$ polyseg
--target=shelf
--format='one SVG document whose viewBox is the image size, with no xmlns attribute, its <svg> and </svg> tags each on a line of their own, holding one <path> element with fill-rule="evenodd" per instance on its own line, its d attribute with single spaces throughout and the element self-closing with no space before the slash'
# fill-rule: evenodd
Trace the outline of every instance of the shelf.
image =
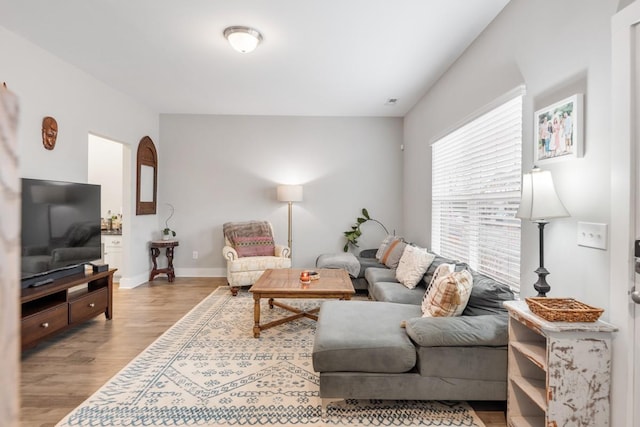
<svg viewBox="0 0 640 427">
<path fill-rule="evenodd" d="M 545 381 L 521 377 L 519 376 L 511 376 L 510 381 L 520 388 L 541 410 L 545 411 L 547 410 L 546 393 Z"/>
<path fill-rule="evenodd" d="M 38 300 L 33 300 L 22 304 L 22 312 L 21 316 L 23 319 L 56 306 L 66 303 L 66 294 L 64 291 L 60 291 L 53 294 L 47 295 L 43 297 Z"/>
<path fill-rule="evenodd" d="M 545 427 L 545 417 L 530 417 L 514 416 L 509 418 L 508 425 L 511 427 Z"/>
<path fill-rule="evenodd" d="M 547 372 L 546 353 L 546 348 L 544 343 L 536 342 L 532 342 L 512 341 L 510 344 L 513 349 L 519 352 L 541 369 Z"/>
</svg>

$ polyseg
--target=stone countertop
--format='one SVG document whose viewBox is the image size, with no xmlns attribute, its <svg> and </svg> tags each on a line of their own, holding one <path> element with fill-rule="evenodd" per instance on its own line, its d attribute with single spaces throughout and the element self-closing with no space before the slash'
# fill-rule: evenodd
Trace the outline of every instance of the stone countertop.
<svg viewBox="0 0 640 427">
<path fill-rule="evenodd" d="M 120 230 L 101 230 L 101 235 L 122 235 L 122 231 Z"/>
</svg>

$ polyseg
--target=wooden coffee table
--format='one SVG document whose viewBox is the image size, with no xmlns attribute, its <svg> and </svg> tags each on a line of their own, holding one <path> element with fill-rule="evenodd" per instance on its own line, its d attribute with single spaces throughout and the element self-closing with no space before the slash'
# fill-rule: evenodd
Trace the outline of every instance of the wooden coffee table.
<svg viewBox="0 0 640 427">
<path fill-rule="evenodd" d="M 307 285 L 300 282 L 300 274 L 304 269 L 267 269 L 250 289 L 253 294 L 254 302 L 254 322 L 253 333 L 255 338 L 260 337 L 260 331 L 304 317 L 317 320 L 320 307 L 305 311 L 275 300 L 275 298 L 283 299 L 302 298 L 336 298 L 344 300 L 350 300 L 355 291 L 347 272 L 342 269 L 315 269 L 319 274 L 319 280 L 313 280 Z M 260 325 L 260 302 L 261 298 L 269 298 L 269 306 L 272 310 L 274 306 L 285 309 L 294 313 L 293 315 L 264 324 Z"/>
</svg>

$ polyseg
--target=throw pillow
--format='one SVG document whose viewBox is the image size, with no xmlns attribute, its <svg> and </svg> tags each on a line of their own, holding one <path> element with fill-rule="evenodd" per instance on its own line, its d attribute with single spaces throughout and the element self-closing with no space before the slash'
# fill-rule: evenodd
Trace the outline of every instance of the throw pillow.
<svg viewBox="0 0 640 427">
<path fill-rule="evenodd" d="M 390 243 L 398 237 L 393 235 L 388 235 L 382 242 L 376 253 L 375 257 L 377 261 L 380 261 Z"/>
<path fill-rule="evenodd" d="M 431 284 L 425 295 L 422 304 L 423 317 L 448 317 L 461 315 L 465 308 L 470 297 L 473 281 L 472 275 L 468 270 L 454 271 L 455 266 L 449 264 L 444 267 L 442 266 L 437 269 Z"/>
<path fill-rule="evenodd" d="M 275 245 L 272 237 L 266 236 L 255 236 L 251 237 L 235 237 L 235 249 L 237 252 L 239 257 L 262 256 L 275 256 Z"/>
<path fill-rule="evenodd" d="M 385 251 L 380 261 L 383 264 L 389 268 L 393 269 L 397 268 L 400 259 L 402 255 L 407 244 L 401 238 L 397 238 L 391 242 Z"/>
<path fill-rule="evenodd" d="M 437 281 L 440 278 L 454 272 L 455 270 L 455 264 L 441 262 L 433 271 L 431 279 L 427 286 L 426 291 L 423 297 L 421 306 L 422 308 L 422 312 L 425 313 L 428 308 L 428 303 L 427 299 L 429 292 Z M 429 268 L 428 267 L 427 272 L 433 269 L 433 265 L 437 260 L 438 256 L 436 256 Z"/>
<path fill-rule="evenodd" d="M 400 259 L 396 272 L 396 279 L 406 287 L 409 289 L 414 289 L 417 285 L 425 273 L 427 269 L 435 257 L 435 254 L 430 253 L 425 249 L 411 245 L 407 245 Z"/>
</svg>

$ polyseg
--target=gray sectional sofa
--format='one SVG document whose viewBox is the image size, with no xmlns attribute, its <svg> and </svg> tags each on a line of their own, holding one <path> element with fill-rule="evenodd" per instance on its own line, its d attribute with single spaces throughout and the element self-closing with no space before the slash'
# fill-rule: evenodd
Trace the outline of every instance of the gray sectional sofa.
<svg viewBox="0 0 640 427">
<path fill-rule="evenodd" d="M 463 264 L 457 264 L 456 269 L 467 268 L 473 275 L 473 287 L 469 301 L 461 317 L 422 317 L 421 302 L 436 267 L 442 263 L 454 261 L 437 256 L 416 289 L 408 289 L 395 279 L 395 271 L 371 262 L 364 273 L 371 301 L 328 301 L 323 303 L 318 320 L 312 357 L 314 369 L 320 374 L 320 396 L 323 402 L 323 412 L 330 401 L 350 399 L 451 400 L 506 400 L 508 326 L 508 316 L 502 305 L 504 301 L 515 299 L 514 295 L 508 286 L 476 272 Z"/>
</svg>

